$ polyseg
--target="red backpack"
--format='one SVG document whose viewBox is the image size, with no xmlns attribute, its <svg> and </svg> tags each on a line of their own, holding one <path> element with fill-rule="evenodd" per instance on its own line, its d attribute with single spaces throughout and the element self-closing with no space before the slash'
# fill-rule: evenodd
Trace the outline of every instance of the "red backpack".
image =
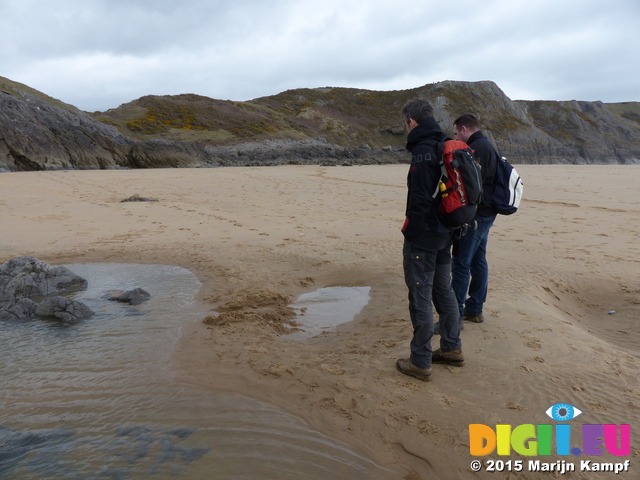
<svg viewBox="0 0 640 480">
<path fill-rule="evenodd" d="M 433 195 L 434 199 L 439 196 L 441 200 L 439 212 L 441 222 L 448 227 L 455 229 L 472 222 L 475 216 L 477 208 L 482 199 L 482 183 L 481 166 L 476 160 L 471 149 L 466 143 L 456 140 L 447 140 L 437 145 L 442 173 L 438 187 Z"/>
</svg>

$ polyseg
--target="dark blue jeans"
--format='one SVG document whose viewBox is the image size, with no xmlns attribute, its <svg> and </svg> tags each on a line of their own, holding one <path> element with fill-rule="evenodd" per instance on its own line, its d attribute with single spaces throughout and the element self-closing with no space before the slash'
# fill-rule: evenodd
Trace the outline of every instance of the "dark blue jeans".
<svg viewBox="0 0 640 480">
<path fill-rule="evenodd" d="M 433 236 L 433 249 L 427 250 L 422 246 L 418 248 L 405 240 L 403 251 L 405 281 L 409 290 L 409 308 L 410 316 L 413 327 L 413 336 L 410 346 L 411 352 L 410 361 L 419 368 L 431 368 L 432 351 L 431 342 L 434 331 L 434 324 L 433 305 L 439 315 L 440 327 L 440 346 L 444 352 L 461 348 L 459 317 L 456 299 L 451 284 L 451 250 L 452 238 L 450 233 Z"/>
<path fill-rule="evenodd" d="M 474 314 L 481 314 L 487 297 L 489 277 L 489 269 L 486 255 L 489 232 L 495 220 L 495 216 L 487 217 L 476 216 L 477 230 L 470 229 L 458 240 L 457 253 L 452 260 L 452 285 L 457 300 L 460 316 Z"/>
</svg>

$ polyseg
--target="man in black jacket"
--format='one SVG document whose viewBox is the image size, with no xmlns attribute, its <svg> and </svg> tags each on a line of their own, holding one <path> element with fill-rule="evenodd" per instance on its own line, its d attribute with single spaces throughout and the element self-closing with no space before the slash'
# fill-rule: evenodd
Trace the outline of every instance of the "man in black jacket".
<svg viewBox="0 0 640 480">
<path fill-rule="evenodd" d="M 409 290 L 409 310 L 413 328 L 413 336 L 410 346 L 411 353 L 410 358 L 397 360 L 396 367 L 400 372 L 427 381 L 431 379 L 431 363 L 445 363 L 456 366 L 464 365 L 464 358 L 461 348 L 458 307 L 451 283 L 451 254 L 452 234 L 438 219 L 439 197 L 434 195 L 438 188 L 441 172 L 438 155 L 438 144 L 446 138 L 433 116 L 433 108 L 427 100 L 415 99 L 406 103 L 402 111 L 408 131 L 407 148 L 413 155 L 408 176 L 408 192 L 405 222 L 402 229 L 405 239 L 403 251 L 403 262 L 405 281 Z M 431 343 L 434 332 L 432 302 L 438 312 L 441 327 L 440 348 L 432 352 Z"/>
<path fill-rule="evenodd" d="M 452 284 L 457 300 L 461 319 L 476 323 L 484 322 L 483 311 L 483 306 L 486 300 L 489 280 L 489 269 L 486 256 L 489 233 L 497 215 L 490 202 L 490 197 L 494 189 L 494 180 L 499 159 L 496 150 L 480 129 L 479 123 L 473 115 L 465 114 L 454 121 L 454 130 L 455 138 L 465 142 L 470 146 L 482 168 L 483 188 L 483 199 L 477 210 L 474 228 L 469 228 L 460 239 L 454 254 L 452 265 Z"/>
</svg>

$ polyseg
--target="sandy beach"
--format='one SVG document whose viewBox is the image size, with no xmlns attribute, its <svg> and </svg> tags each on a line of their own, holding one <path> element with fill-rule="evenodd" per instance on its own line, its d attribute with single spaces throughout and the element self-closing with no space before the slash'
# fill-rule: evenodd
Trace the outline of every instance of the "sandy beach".
<svg viewBox="0 0 640 480">
<path fill-rule="evenodd" d="M 432 382 L 421 382 L 395 371 L 395 360 L 407 356 L 412 331 L 402 270 L 402 225 L 406 195 L 406 164 L 353 167 L 302 166 L 239 168 L 0 173 L 0 263 L 20 255 L 31 255 L 53 265 L 87 262 L 111 262 L 176 265 L 192 270 L 203 284 L 198 297 L 211 314 L 185 326 L 173 354 L 175 380 L 206 389 L 234 391 L 278 406 L 308 422 L 313 428 L 344 442 L 407 480 L 488 478 L 559 478 L 557 472 L 471 472 L 469 424 L 555 424 L 544 412 L 552 405 L 566 402 L 582 410 L 582 416 L 572 422 L 579 444 L 579 424 L 631 424 L 631 451 L 628 457 L 602 456 L 608 462 L 632 461 L 630 473 L 570 472 L 560 478 L 640 478 L 640 380 L 640 192 L 637 187 L 640 165 L 620 166 L 516 165 L 525 183 L 524 199 L 517 214 L 497 219 L 489 240 L 490 284 L 484 324 L 467 324 L 461 335 L 467 364 L 462 369 L 435 364 Z M 326 286 L 370 286 L 370 301 L 357 317 L 332 331 L 300 342 L 283 336 L 292 323 L 290 304 L 300 295 Z M 551 456 L 538 460 L 575 462 L 586 457 Z M 494 453 L 480 460 L 528 459 L 521 456 L 502 457 Z M 134 195 L 157 201 L 120 203 Z"/>
</svg>

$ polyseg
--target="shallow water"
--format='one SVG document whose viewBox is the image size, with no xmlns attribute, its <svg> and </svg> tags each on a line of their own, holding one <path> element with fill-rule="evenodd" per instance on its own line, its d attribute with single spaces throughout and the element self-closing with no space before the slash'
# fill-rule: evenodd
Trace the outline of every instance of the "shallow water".
<svg viewBox="0 0 640 480">
<path fill-rule="evenodd" d="M 0 432 L 0 479 L 135 479 L 139 478 L 234 479 L 360 479 L 392 478 L 391 473 L 353 451 L 346 445 L 311 429 L 302 421 L 271 405 L 234 394 L 218 394 L 176 384 L 170 373 L 172 348 L 179 337 L 181 326 L 205 316 L 193 298 L 201 285 L 192 273 L 178 267 L 112 264 L 78 264 L 66 266 L 89 281 L 89 289 L 70 296 L 85 303 L 97 313 L 94 317 L 74 325 L 37 321 L 0 323 L 0 381 L 2 385 Z M 115 290 L 128 290 L 140 286 L 151 293 L 151 300 L 136 307 L 109 301 L 103 297 Z"/>
<path fill-rule="evenodd" d="M 297 299 L 295 304 L 291 305 L 298 314 L 296 321 L 301 324 L 301 331 L 285 336 L 290 339 L 300 340 L 335 330 L 337 325 L 351 321 L 368 303 L 370 299 L 370 287 L 351 287 L 338 286 L 334 287 L 326 287 L 300 295 Z"/>
</svg>

